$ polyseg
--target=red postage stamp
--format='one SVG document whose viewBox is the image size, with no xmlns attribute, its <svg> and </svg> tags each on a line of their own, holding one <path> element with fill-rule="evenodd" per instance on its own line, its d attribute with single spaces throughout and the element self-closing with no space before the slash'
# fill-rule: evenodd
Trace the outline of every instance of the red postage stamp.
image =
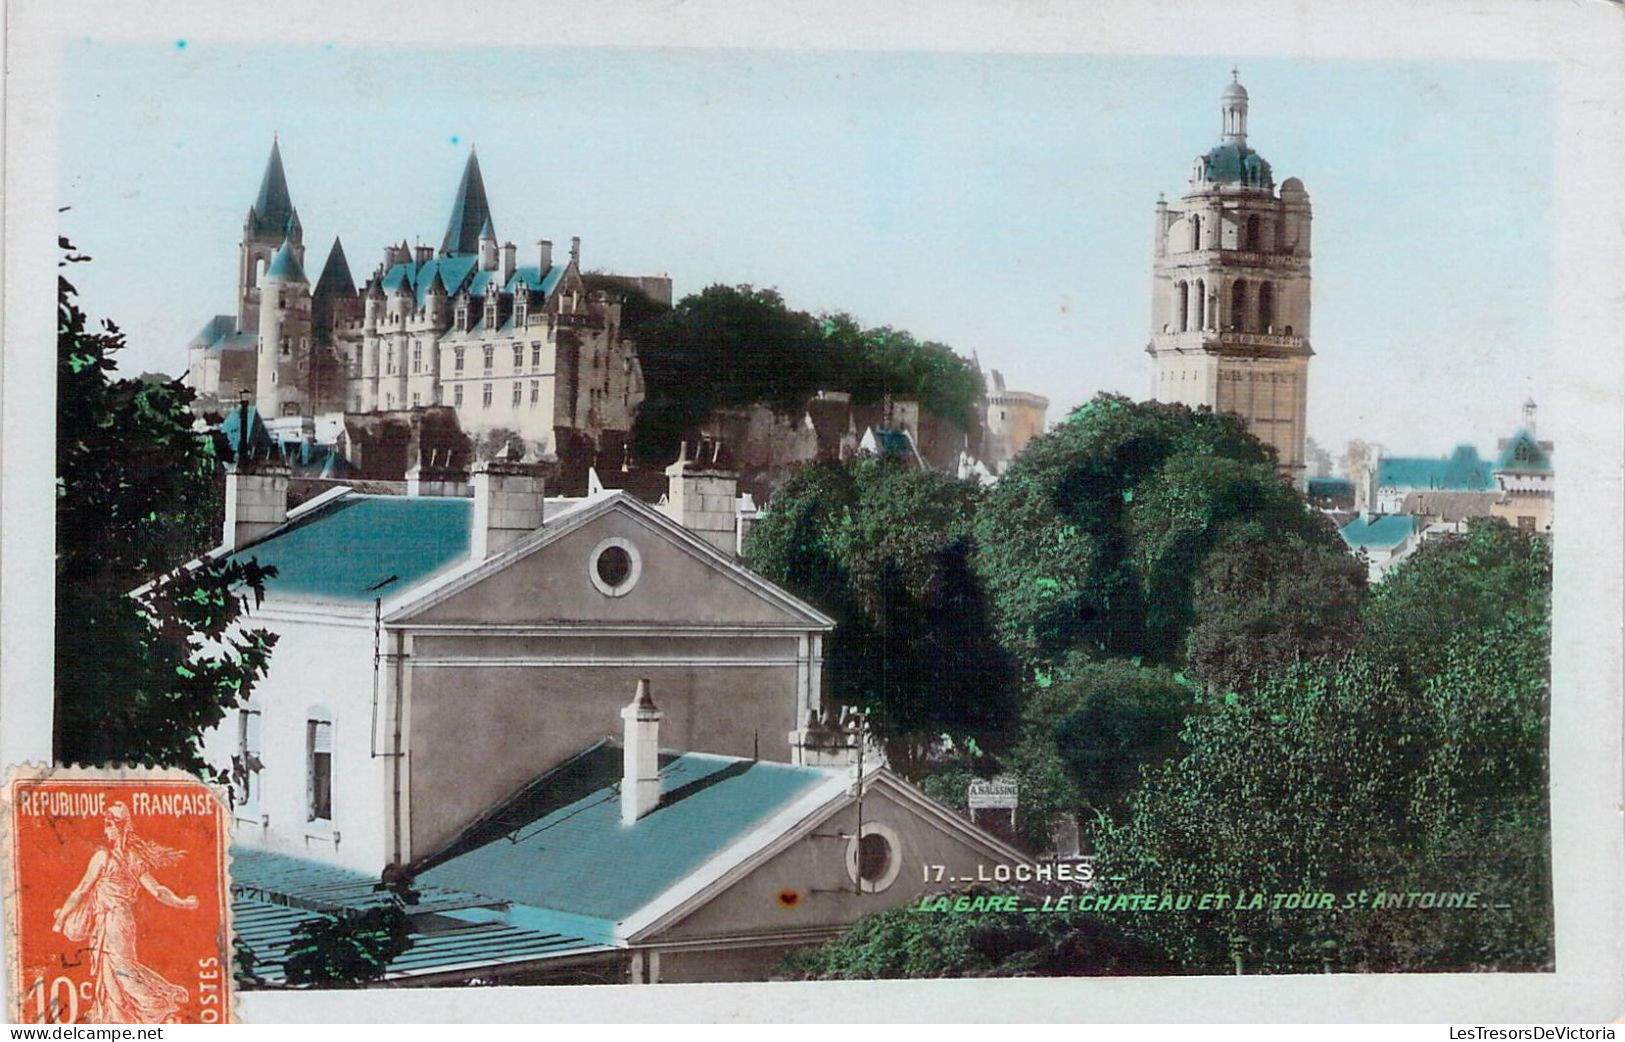
<svg viewBox="0 0 1625 1042">
<path fill-rule="evenodd" d="M 221 1023 L 233 1020 L 228 881 L 228 818 L 221 800 L 208 785 L 182 772 L 148 769 L 22 768 L 11 771 L 4 792 L 7 926 L 13 1023 Z"/>
</svg>

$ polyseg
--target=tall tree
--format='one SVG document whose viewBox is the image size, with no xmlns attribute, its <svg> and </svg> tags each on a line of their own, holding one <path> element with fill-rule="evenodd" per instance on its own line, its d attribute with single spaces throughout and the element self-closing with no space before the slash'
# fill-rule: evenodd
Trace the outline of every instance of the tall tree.
<svg viewBox="0 0 1625 1042">
<path fill-rule="evenodd" d="M 1103 394 L 1078 409 L 1048 434 L 1031 442 L 993 489 L 977 518 L 978 566 L 992 596 L 999 639 L 1033 669 L 1055 664 L 1074 648 L 1095 657 L 1142 657 L 1152 662 L 1179 663 L 1195 613 L 1196 579 L 1208 554 L 1230 534 L 1249 523 L 1279 539 L 1297 538 L 1312 546 L 1342 550 L 1334 532 L 1316 523 L 1297 494 L 1276 474 L 1270 450 L 1249 435 L 1237 418 L 1158 403 L 1139 403 Z"/>
<path fill-rule="evenodd" d="M 895 461 L 862 457 L 845 464 L 816 464 L 803 468 L 775 493 L 770 510 L 747 539 L 746 556 L 752 567 L 836 618 L 838 626 L 826 651 L 826 671 L 835 702 L 868 708 L 874 732 L 884 740 L 892 764 L 910 775 L 922 768 L 925 749 L 943 733 L 996 743 L 1012 717 L 1010 661 L 991 639 L 980 585 L 970 566 L 972 516 L 980 491 L 975 485 L 937 474 L 915 471 Z"/>
<path fill-rule="evenodd" d="M 250 600 L 257 603 L 270 572 L 250 562 L 203 561 L 193 568 L 174 570 L 218 541 L 218 459 L 214 441 L 194 431 L 190 391 L 178 382 L 155 383 L 113 378 L 124 335 L 111 321 L 90 330 L 71 283 L 59 277 L 57 476 L 56 501 L 56 674 L 53 731 L 54 757 L 60 762 L 96 763 L 129 761 L 178 766 L 202 772 L 201 739 L 266 671 L 274 635 L 238 624 Z M 63 239 L 64 264 L 86 261 Z"/>
</svg>

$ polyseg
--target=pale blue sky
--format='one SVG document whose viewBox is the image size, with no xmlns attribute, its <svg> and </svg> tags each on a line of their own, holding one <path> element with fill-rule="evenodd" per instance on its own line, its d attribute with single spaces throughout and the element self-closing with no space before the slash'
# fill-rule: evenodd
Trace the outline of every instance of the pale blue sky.
<svg viewBox="0 0 1625 1042">
<path fill-rule="evenodd" d="M 1146 395 L 1152 210 L 1158 194 L 1181 195 L 1193 157 L 1218 140 L 1218 101 L 1231 61 L 1202 58 L 576 49 L 420 49 L 84 41 L 68 46 L 62 108 L 62 229 L 96 261 L 72 272 L 93 315 L 116 319 L 131 337 L 124 368 L 181 371 L 185 343 L 210 315 L 232 311 L 240 224 L 257 188 L 276 131 L 301 221 L 313 276 L 337 233 L 359 280 L 373 270 L 387 241 L 439 242 L 469 145 L 477 144 L 498 234 L 529 256 L 537 239 L 582 236 L 585 268 L 672 275 L 679 296 L 718 281 L 777 287 L 795 307 L 838 310 L 945 342 L 1052 399 L 1052 420 L 1101 389 Z M 1251 95 L 1250 138 L 1282 178 L 1302 178 L 1314 202 L 1314 314 L 1309 433 L 1332 449 L 1357 436 L 1406 452 L 1443 453 L 1461 439 L 1491 450 L 1528 393 L 1543 398 L 1550 328 L 1551 70 L 1537 64 L 1295 61 L 1234 56 Z"/>
</svg>

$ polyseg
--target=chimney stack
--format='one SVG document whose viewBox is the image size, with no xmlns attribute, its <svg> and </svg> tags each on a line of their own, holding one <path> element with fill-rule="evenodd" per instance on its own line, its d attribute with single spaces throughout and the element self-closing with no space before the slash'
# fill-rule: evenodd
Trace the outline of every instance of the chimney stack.
<svg viewBox="0 0 1625 1042">
<path fill-rule="evenodd" d="M 241 461 L 226 466 L 225 513 L 222 543 L 235 550 L 279 527 L 286 522 L 288 493 L 291 469 L 279 461 Z"/>
<path fill-rule="evenodd" d="M 738 547 L 737 497 L 738 475 L 732 468 L 727 452 L 719 441 L 704 438 L 696 444 L 682 442 L 679 458 L 665 469 L 668 480 L 667 500 L 659 509 L 669 517 L 726 554 L 734 555 Z"/>
<path fill-rule="evenodd" d="M 552 241 L 548 239 L 538 240 L 539 260 L 539 278 L 545 276 L 552 266 Z"/>
<path fill-rule="evenodd" d="M 516 267 L 516 245 L 511 242 L 505 242 L 500 249 L 500 266 L 501 278 L 504 285 L 512 278 Z"/>
<path fill-rule="evenodd" d="M 539 466 L 505 459 L 476 462 L 472 469 L 474 508 L 471 538 L 471 557 L 476 560 L 483 560 L 500 552 L 543 525 L 543 481 Z"/>
<path fill-rule="evenodd" d="M 405 473 L 407 495 L 414 497 L 424 496 L 457 498 L 467 496 L 470 490 L 465 473 L 451 463 L 451 452 L 447 449 L 431 449 L 427 461 L 421 456 Z"/>
<path fill-rule="evenodd" d="M 579 236 L 571 236 L 570 260 L 573 265 L 579 266 L 580 258 L 580 245 L 581 241 Z"/>
<path fill-rule="evenodd" d="M 621 788 L 622 823 L 629 826 L 653 810 L 659 804 L 660 790 L 658 751 L 659 727 L 663 714 L 652 701 L 649 679 L 642 679 L 638 683 L 634 700 L 621 710 L 624 726 L 623 774 Z"/>
</svg>

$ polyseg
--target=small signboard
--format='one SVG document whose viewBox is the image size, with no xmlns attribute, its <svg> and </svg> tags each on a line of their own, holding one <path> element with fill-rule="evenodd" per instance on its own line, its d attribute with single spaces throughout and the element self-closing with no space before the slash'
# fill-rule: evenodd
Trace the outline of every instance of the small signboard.
<svg viewBox="0 0 1625 1042">
<path fill-rule="evenodd" d="M 969 809 L 1015 809 L 1018 801 L 1018 786 L 1016 780 L 1008 775 L 991 779 L 974 781 L 969 785 L 967 799 Z"/>
</svg>

